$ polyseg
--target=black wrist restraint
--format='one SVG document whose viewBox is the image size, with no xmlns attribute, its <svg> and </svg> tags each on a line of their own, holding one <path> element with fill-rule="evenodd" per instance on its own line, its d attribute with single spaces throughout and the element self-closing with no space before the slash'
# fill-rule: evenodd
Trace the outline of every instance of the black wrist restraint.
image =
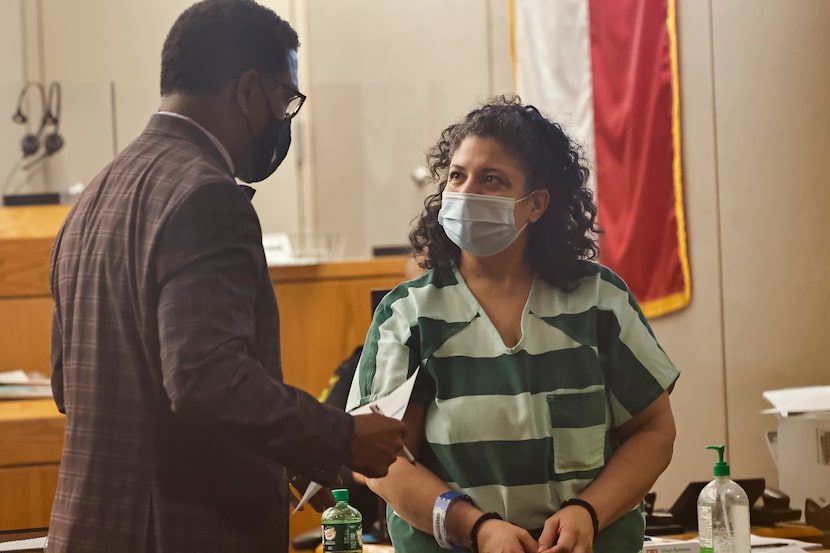
<svg viewBox="0 0 830 553">
<path fill-rule="evenodd" d="M 473 525 L 470 532 L 471 544 L 471 553 L 478 553 L 477 536 L 480 527 L 485 521 L 493 519 L 503 520 L 499 514 L 494 512 L 488 512 L 480 516 Z"/>
<path fill-rule="evenodd" d="M 582 499 L 577 498 L 573 498 L 564 502 L 560 505 L 560 509 L 570 506 L 575 505 L 579 506 L 587 510 L 591 517 L 593 528 L 593 540 L 596 539 L 598 532 L 598 520 L 596 512 L 592 505 L 588 502 Z"/>
</svg>

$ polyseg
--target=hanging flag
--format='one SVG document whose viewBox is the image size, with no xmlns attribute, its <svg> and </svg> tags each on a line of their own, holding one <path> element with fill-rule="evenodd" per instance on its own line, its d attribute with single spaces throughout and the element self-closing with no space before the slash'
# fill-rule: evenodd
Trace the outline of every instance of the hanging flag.
<svg viewBox="0 0 830 553">
<path fill-rule="evenodd" d="M 624 278 L 647 316 L 654 317 L 688 306 L 691 295 L 690 273 L 686 243 L 680 158 L 679 95 L 675 16 L 675 0 L 511 0 L 511 42 L 515 89 L 525 103 L 532 104 L 558 122 L 583 148 L 590 165 L 598 207 L 598 221 L 605 234 L 600 237 L 601 261 Z"/>
</svg>

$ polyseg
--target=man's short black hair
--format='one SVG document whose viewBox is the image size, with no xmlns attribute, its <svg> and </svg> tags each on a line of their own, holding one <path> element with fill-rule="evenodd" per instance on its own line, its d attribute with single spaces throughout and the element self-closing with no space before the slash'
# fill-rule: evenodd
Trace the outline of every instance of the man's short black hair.
<svg viewBox="0 0 830 553">
<path fill-rule="evenodd" d="M 225 83 L 238 78 L 245 70 L 254 69 L 277 77 L 287 70 L 287 55 L 290 50 L 296 50 L 299 45 L 297 33 L 288 23 L 271 10 L 251 0 L 203 0 L 192 5 L 179 16 L 169 32 L 163 46 L 160 85 L 162 95 L 177 92 L 200 94 L 215 94 Z"/>
</svg>

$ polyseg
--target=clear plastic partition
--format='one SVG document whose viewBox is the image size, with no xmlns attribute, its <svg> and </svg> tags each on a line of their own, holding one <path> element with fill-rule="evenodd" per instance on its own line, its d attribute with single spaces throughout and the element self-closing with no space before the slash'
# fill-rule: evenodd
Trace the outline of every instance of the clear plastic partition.
<svg viewBox="0 0 830 553">
<path fill-rule="evenodd" d="M 0 187 L 5 205 L 40 203 L 69 203 L 83 188 L 114 156 L 113 92 L 110 82 L 78 83 L 51 83 L 31 83 L 24 91 L 24 83 L 0 83 L 0 179 Z"/>
<path fill-rule="evenodd" d="M 315 170 L 318 227 L 322 233 L 342 233 L 346 256 L 367 256 L 378 246 L 405 245 L 414 220 L 422 212 L 425 198 L 435 191 L 435 184 L 429 176 L 425 152 L 437 142 L 443 129 L 460 118 L 488 96 L 484 82 L 479 89 L 467 82 L 466 86 L 451 82 L 419 80 L 414 74 L 409 81 L 319 85 L 315 90 L 312 145 Z"/>
</svg>

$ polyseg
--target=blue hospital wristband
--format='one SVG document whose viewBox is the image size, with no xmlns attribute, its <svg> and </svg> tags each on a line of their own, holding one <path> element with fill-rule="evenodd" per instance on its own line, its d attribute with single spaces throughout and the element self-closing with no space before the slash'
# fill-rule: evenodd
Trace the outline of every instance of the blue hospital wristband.
<svg viewBox="0 0 830 553">
<path fill-rule="evenodd" d="M 450 491 L 442 494 L 437 497 L 433 507 L 432 515 L 433 533 L 436 542 L 444 549 L 450 549 L 456 551 L 467 551 L 464 547 L 449 542 L 447 538 L 446 525 L 446 514 L 450 506 L 457 500 L 463 500 L 472 505 L 472 499 L 468 496 L 455 491 Z"/>
</svg>

